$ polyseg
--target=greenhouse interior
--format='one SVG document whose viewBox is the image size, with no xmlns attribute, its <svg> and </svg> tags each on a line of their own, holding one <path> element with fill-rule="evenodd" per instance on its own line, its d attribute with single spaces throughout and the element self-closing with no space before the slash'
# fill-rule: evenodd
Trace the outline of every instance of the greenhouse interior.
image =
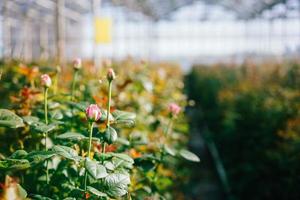
<svg viewBox="0 0 300 200">
<path fill-rule="evenodd" d="M 0 200 L 160 200 L 300 200 L 300 80 L 300 0 L 82 0 L 0 0 Z"/>
</svg>

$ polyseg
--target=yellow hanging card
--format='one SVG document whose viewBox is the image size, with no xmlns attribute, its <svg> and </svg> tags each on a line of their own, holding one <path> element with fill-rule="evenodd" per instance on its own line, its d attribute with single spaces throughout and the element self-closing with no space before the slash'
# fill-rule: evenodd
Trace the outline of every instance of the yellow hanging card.
<svg viewBox="0 0 300 200">
<path fill-rule="evenodd" d="M 106 44 L 111 43 L 112 39 L 111 32 L 112 25 L 112 21 L 111 18 L 96 17 L 95 20 L 95 43 L 98 44 Z"/>
</svg>

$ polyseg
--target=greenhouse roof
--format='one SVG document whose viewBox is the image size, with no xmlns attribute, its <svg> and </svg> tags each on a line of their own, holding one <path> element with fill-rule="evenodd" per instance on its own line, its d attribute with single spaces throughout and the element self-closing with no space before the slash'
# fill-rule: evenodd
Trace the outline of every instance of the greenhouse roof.
<svg viewBox="0 0 300 200">
<path fill-rule="evenodd" d="M 239 19 L 248 19 L 256 17 L 262 14 L 266 10 L 270 9 L 274 6 L 282 3 L 289 6 L 289 2 L 297 2 L 297 0 L 259 0 L 261 1 L 253 0 L 162 0 L 102 0 L 102 4 L 109 3 L 110 5 L 123 6 L 135 11 L 138 11 L 155 20 L 165 19 L 168 18 L 169 14 L 184 6 L 191 5 L 196 2 L 203 1 L 207 4 L 213 4 L 222 6 L 227 9 L 234 12 Z M 54 20 L 56 10 L 57 2 L 64 1 L 64 14 L 66 18 L 72 21 L 78 21 L 82 15 L 92 11 L 92 3 L 98 0 L 4 0 L 0 2 L 1 9 L 1 13 L 3 13 L 7 10 L 11 18 L 22 18 L 25 16 L 38 20 L 43 19 L 46 21 L 53 22 Z M 286 6 L 288 10 L 290 8 Z"/>
<path fill-rule="evenodd" d="M 157 0 L 111 0 L 114 4 L 126 6 L 132 9 L 140 11 L 145 14 L 157 20 L 168 17 L 169 13 L 173 12 L 182 7 L 199 1 L 203 1 L 208 4 L 217 4 L 222 6 L 231 11 L 235 12 L 237 17 L 243 19 L 248 19 L 256 17 L 260 15 L 265 10 L 271 9 L 274 6 L 281 3 L 287 3 L 290 1 L 282 0 L 259 0 L 261 1 L 255 0 L 163 0 L 165 1 Z"/>
</svg>

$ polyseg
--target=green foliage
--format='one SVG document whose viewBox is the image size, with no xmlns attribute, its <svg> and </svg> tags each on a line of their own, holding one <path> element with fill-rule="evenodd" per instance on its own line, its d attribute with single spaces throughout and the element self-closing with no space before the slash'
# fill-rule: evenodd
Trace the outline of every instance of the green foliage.
<svg viewBox="0 0 300 200">
<path fill-rule="evenodd" d="M 286 62 L 280 66 L 267 63 L 256 66 L 252 64 L 235 67 L 225 66 L 195 67 L 186 79 L 187 92 L 190 99 L 195 101 L 195 107 L 191 109 L 191 126 L 199 130 L 207 140 L 213 140 L 216 144 L 228 175 L 229 183 L 233 194 L 236 199 L 299 199 L 299 180 L 294 176 L 300 169 L 299 155 L 300 134 L 299 112 L 300 104 L 299 82 L 300 70 L 299 63 L 292 63 Z"/>
<path fill-rule="evenodd" d="M 179 155 L 186 159 L 190 161 L 196 162 L 200 162 L 200 158 L 199 160 L 198 156 L 191 152 L 187 150 L 183 149 L 179 151 Z"/>
<path fill-rule="evenodd" d="M 114 197 L 120 197 L 126 194 L 127 192 L 128 186 L 130 183 L 130 179 L 129 174 L 115 173 L 108 175 L 104 180 L 104 185 L 109 196 Z"/>
<path fill-rule="evenodd" d="M 95 179 L 100 179 L 105 177 L 109 174 L 107 174 L 105 166 L 101 165 L 100 162 L 94 161 L 91 160 L 87 158 L 87 160 L 85 162 L 85 167 L 89 174 Z"/>
<path fill-rule="evenodd" d="M 113 128 L 109 126 L 105 131 L 104 136 L 105 140 L 108 144 L 112 144 L 113 143 L 117 140 L 118 136 L 116 130 Z"/>
<path fill-rule="evenodd" d="M 1 126 L 5 126 L 11 128 L 18 128 L 24 126 L 24 124 L 22 118 L 21 118 L 9 110 L 5 109 L 0 109 L 0 124 Z"/>
<path fill-rule="evenodd" d="M 49 89 L 49 98 L 44 102 L 43 89 L 38 81 L 39 71 L 32 73 L 32 67 L 22 66 L 8 66 L 4 68 L 3 75 L 5 88 L 0 87 L 0 94 L 6 97 L 0 102 L 11 110 L 0 109 L 0 141 L 10 141 L 0 144 L 0 176 L 1 182 L 9 176 L 19 177 L 25 190 L 18 189 L 21 199 L 26 197 L 34 199 L 63 199 L 67 200 L 94 199 L 143 199 L 148 198 L 157 199 L 166 198 L 171 199 L 173 191 L 178 191 L 183 181 L 179 181 L 185 176 L 177 166 L 186 159 L 196 161 L 198 157 L 192 153 L 182 156 L 179 151 L 185 144 L 187 136 L 187 126 L 182 115 L 172 118 L 167 108 L 170 102 L 185 102 L 185 98 L 181 91 L 182 87 L 181 74 L 175 66 L 149 69 L 143 65 L 138 65 L 128 62 L 119 65 L 117 79 L 113 81 L 112 90 L 112 98 L 108 98 L 109 90 L 104 80 L 102 85 L 98 83 L 99 73 L 90 73 L 92 68 L 87 67 L 86 71 L 77 71 L 78 78 L 73 91 L 69 93 L 70 81 L 58 81 L 60 76 L 65 80 L 69 77 L 73 77 L 73 73 L 66 70 L 66 74 L 59 74 L 51 68 L 38 68 L 50 75 L 53 80 L 57 79 Z M 100 119 L 92 124 L 86 119 L 85 112 L 86 107 L 93 102 L 100 107 L 101 115 Z M 175 75 L 174 79 L 164 79 L 171 74 Z M 7 76 L 14 77 L 13 85 Z M 108 112 L 107 105 L 111 105 L 111 112 Z M 12 99 L 9 104 L 7 99 Z"/>
</svg>

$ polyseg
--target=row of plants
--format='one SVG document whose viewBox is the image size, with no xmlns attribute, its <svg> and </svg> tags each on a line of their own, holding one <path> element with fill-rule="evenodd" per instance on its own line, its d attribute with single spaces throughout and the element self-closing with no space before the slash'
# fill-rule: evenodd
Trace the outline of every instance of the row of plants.
<svg viewBox="0 0 300 200">
<path fill-rule="evenodd" d="M 300 169 L 300 77 L 300 63 L 296 61 L 288 61 L 280 63 L 268 62 L 258 63 L 246 62 L 241 65 L 222 64 L 206 66 L 194 66 L 193 70 L 186 76 L 186 88 L 189 99 L 194 100 L 197 105 L 191 109 L 191 128 L 196 128 L 208 144 L 215 143 L 225 170 L 222 176 L 227 175 L 228 187 L 224 189 L 232 199 L 300 199 L 300 194 L 299 190 L 300 184 L 298 173 Z"/>
<path fill-rule="evenodd" d="M 104 63 L 104 67 L 100 69 L 94 67 L 89 63 L 82 64 L 80 59 L 76 59 L 72 64 L 62 67 L 38 67 L 33 64 L 29 65 L 11 63 L 1 66 L 0 92 L 1 96 L 0 123 L 0 159 L 1 199 L 153 199 L 174 199 L 176 194 L 179 199 L 183 194 L 178 189 L 187 179 L 188 169 L 178 169 L 186 164 L 186 160 L 196 162 L 201 161 L 195 154 L 187 150 L 188 127 L 182 112 L 186 99 L 182 92 L 183 84 L 180 70 L 174 66 L 162 63 L 157 66 L 143 62 L 139 63 L 129 60 L 119 63 Z M 173 78 L 169 78 L 172 73 Z"/>
</svg>

